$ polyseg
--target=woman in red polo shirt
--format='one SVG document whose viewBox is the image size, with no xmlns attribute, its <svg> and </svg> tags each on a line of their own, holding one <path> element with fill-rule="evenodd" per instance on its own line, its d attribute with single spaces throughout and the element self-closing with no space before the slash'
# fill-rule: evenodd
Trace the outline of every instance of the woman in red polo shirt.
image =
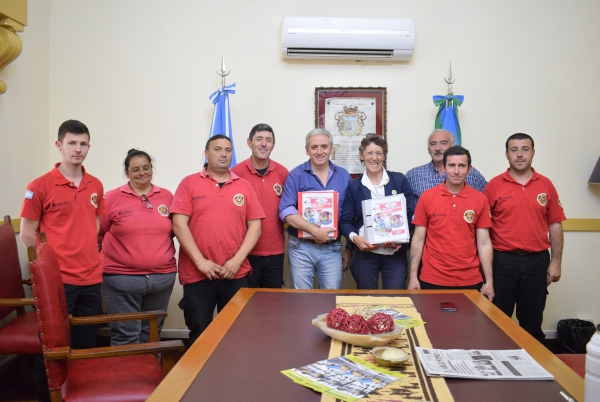
<svg viewBox="0 0 600 402">
<path fill-rule="evenodd" d="M 169 211 L 173 196 L 171 192 L 151 183 L 153 172 L 152 159 L 146 152 L 130 149 L 124 162 L 125 173 L 129 182 L 105 194 L 107 211 L 101 218 L 101 225 L 99 235 L 103 236 L 101 256 L 104 270 L 102 288 L 107 313 L 115 313 L 163 310 L 167 309 L 177 271 L 171 219 Z M 149 342 L 148 321 L 128 321 L 110 324 L 112 345 Z M 163 318 L 159 322 L 159 331 L 163 326 Z"/>
</svg>

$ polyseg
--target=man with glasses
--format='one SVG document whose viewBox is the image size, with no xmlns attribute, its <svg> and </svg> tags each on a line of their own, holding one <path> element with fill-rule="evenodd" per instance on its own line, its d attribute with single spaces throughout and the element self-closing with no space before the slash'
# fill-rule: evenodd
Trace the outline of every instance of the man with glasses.
<svg viewBox="0 0 600 402">
<path fill-rule="evenodd" d="M 204 170 L 184 178 L 176 190 L 170 210 L 173 215 L 173 230 L 180 244 L 179 259 L 179 276 L 183 289 L 183 298 L 179 304 L 183 311 L 186 324 L 189 330 L 189 346 L 193 343 L 212 321 L 215 307 L 220 312 L 240 288 L 248 286 L 248 276 L 251 271 L 251 267 L 246 257 L 255 246 L 261 234 L 261 221 L 265 216 L 255 192 L 249 183 L 229 170 L 232 158 L 232 144 L 227 136 L 219 134 L 209 138 L 205 148 L 206 166 Z"/>
</svg>

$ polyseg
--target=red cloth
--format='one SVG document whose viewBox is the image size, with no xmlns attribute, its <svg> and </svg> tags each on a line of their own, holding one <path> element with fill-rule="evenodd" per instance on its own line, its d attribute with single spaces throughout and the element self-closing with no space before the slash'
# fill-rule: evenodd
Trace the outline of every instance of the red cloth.
<svg viewBox="0 0 600 402">
<path fill-rule="evenodd" d="M 97 226 L 96 217 L 101 215 L 105 212 L 104 193 L 102 184 L 98 179 L 86 173 L 83 167 L 83 179 L 77 188 L 59 172 L 57 163 L 51 171 L 28 184 L 27 189 L 20 216 L 27 219 L 39 221 L 39 232 L 46 232 L 47 242 L 56 252 L 59 260 L 63 282 L 70 285 L 84 286 L 96 284 L 102 282 L 102 265 L 97 244 Z"/>
<path fill-rule="evenodd" d="M 179 185 L 175 193 L 171 207 L 171 213 L 183 214 L 190 217 L 188 225 L 198 247 L 205 258 L 222 265 L 234 256 L 242 244 L 247 232 L 247 221 L 258 219 L 264 219 L 265 215 L 260 205 L 256 194 L 249 183 L 232 172 L 228 181 L 220 188 L 217 182 L 204 171 L 185 177 Z M 186 253 L 180 248 L 179 255 L 179 277 L 182 285 L 196 282 L 206 279 Z M 251 267 L 247 259 L 245 259 L 234 279 L 238 279 L 247 275 L 251 272 Z"/>
<path fill-rule="evenodd" d="M 266 216 L 261 222 L 261 236 L 253 250 L 249 253 L 252 255 L 261 256 L 275 255 L 284 253 L 285 245 L 285 241 L 283 229 L 283 223 L 280 219 L 278 214 L 279 204 L 284 184 L 289 172 L 285 167 L 274 161 L 270 160 L 268 169 L 264 176 L 260 176 L 256 171 L 251 161 L 251 158 L 248 159 L 238 164 L 230 170 L 249 182 L 255 191 Z"/>
<path fill-rule="evenodd" d="M 128 183 L 106 193 L 106 205 L 107 211 L 101 218 L 100 235 L 104 234 L 103 245 L 101 255 L 105 273 L 132 275 L 162 274 L 176 272 L 175 248 L 173 241 L 172 223 L 170 217 L 169 210 L 173 197 L 171 192 L 154 185 L 151 191 L 146 195 L 153 208 L 146 208 L 137 194 L 131 188 Z"/>
<path fill-rule="evenodd" d="M 483 280 L 479 269 L 480 261 L 477 252 L 475 235 L 476 229 L 488 228 L 492 225 L 490 216 L 489 205 L 484 195 L 466 184 L 460 192 L 455 195 L 448 191 L 443 183 L 424 192 L 419 199 L 416 208 L 413 224 L 427 228 L 426 237 L 422 257 L 422 268 L 420 277 L 422 281 L 437 285 L 454 287 L 475 285 Z"/>
<path fill-rule="evenodd" d="M 557 191 L 549 179 L 536 172 L 532 167 L 533 177 L 524 185 L 517 182 L 509 175 L 509 169 L 502 174 L 493 178 L 485 188 L 484 193 L 490 203 L 492 214 L 492 227 L 490 234 L 494 249 L 501 251 L 512 251 L 521 250 L 527 252 L 538 252 L 546 250 L 551 246 L 548 237 L 548 225 L 564 221 L 566 218 Z"/>
</svg>

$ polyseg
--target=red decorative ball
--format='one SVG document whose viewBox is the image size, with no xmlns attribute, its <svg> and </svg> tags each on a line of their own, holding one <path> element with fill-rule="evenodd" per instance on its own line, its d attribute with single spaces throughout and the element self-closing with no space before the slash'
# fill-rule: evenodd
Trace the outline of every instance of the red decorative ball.
<svg viewBox="0 0 600 402">
<path fill-rule="evenodd" d="M 377 313 L 370 317 L 367 323 L 369 331 L 373 334 L 377 334 L 391 331 L 394 329 L 395 325 L 393 318 L 389 315 L 381 312 Z"/>
<path fill-rule="evenodd" d="M 360 315 L 356 314 L 352 314 L 347 317 L 344 322 L 344 331 L 352 333 L 361 334 L 369 334 L 369 328 L 366 320 Z"/>
<path fill-rule="evenodd" d="M 350 315 L 346 310 L 339 308 L 335 308 L 328 313 L 326 319 L 326 323 L 328 327 L 339 330 L 344 330 L 344 323 L 345 319 Z"/>
</svg>

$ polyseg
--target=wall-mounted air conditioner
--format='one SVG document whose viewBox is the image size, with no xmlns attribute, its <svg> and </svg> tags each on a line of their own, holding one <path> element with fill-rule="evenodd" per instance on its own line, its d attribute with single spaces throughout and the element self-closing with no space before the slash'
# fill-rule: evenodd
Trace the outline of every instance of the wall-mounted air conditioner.
<svg viewBox="0 0 600 402">
<path fill-rule="evenodd" d="M 408 61 L 413 56 L 415 39 L 415 26 L 414 19 L 386 18 L 284 17 L 282 25 L 282 58 L 287 59 L 328 59 L 351 60 L 400 61 Z"/>
</svg>

